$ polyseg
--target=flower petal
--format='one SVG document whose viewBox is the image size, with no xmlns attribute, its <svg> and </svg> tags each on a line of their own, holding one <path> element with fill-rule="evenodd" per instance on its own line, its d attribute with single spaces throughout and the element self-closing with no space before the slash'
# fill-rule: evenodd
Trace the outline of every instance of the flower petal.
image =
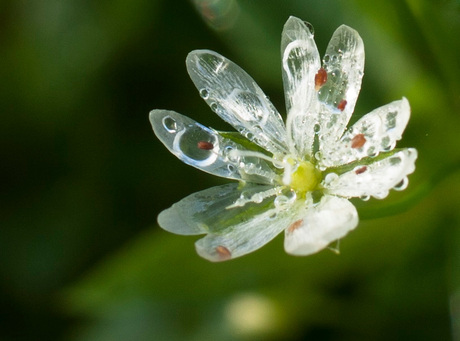
<svg viewBox="0 0 460 341">
<path fill-rule="evenodd" d="M 221 261 L 238 257 L 258 249 L 272 239 L 295 220 L 299 211 L 300 203 L 294 203 L 286 209 L 280 209 L 272 195 L 266 193 L 271 192 L 272 186 L 265 186 L 248 184 L 243 187 L 233 183 L 214 187 L 192 194 L 160 213 L 158 220 L 160 226 L 170 232 L 185 235 L 191 235 L 208 233 L 208 235 L 196 242 L 196 248 L 199 255 L 211 261 Z M 243 206 L 233 205 L 241 199 L 246 202 Z M 259 194 L 259 200 L 255 199 Z M 253 197 L 252 201 L 247 199 Z"/>
<path fill-rule="evenodd" d="M 239 184 L 235 183 L 231 183 L 225 185 L 213 187 L 202 191 L 191 194 L 160 213 L 158 217 L 158 222 L 161 227 L 166 230 L 173 233 L 185 235 L 191 235 L 208 233 L 210 231 L 218 232 L 218 227 L 224 228 L 221 221 L 226 221 L 234 216 L 242 213 L 242 209 L 238 208 L 230 210 L 225 209 L 229 206 L 233 204 L 240 198 L 242 191 L 238 189 Z M 269 186 L 254 186 L 246 189 L 246 191 L 254 192 L 270 188 Z"/>
<path fill-rule="evenodd" d="M 278 210 L 273 204 L 273 200 L 264 210 L 257 214 L 247 215 L 245 219 L 238 222 L 234 225 L 221 233 L 211 233 L 196 242 L 195 246 L 198 254 L 204 258 L 214 262 L 227 260 L 239 257 L 254 251 L 258 249 L 273 239 L 282 231 L 298 219 L 301 205 L 297 202 L 289 209 L 285 210 Z"/>
<path fill-rule="evenodd" d="M 306 209 L 304 213 L 303 218 L 293 223 L 285 232 L 285 242 L 284 244 L 286 252 L 295 255 L 307 255 L 315 253 L 325 248 L 332 242 L 345 236 L 348 232 L 356 227 L 358 223 L 358 215 L 355 207 L 347 199 L 326 195 L 321 198 L 320 204 Z"/>
<path fill-rule="evenodd" d="M 282 71 L 287 113 L 288 113 L 287 124 L 288 141 L 291 152 L 296 154 L 301 157 L 305 155 L 311 155 L 311 151 L 315 134 L 313 128 L 318 121 L 317 98 L 317 93 L 315 89 L 315 76 L 318 72 L 320 68 L 320 58 L 314 38 L 313 33 L 307 23 L 295 17 L 290 17 L 286 23 L 283 30 L 281 43 L 282 63 Z"/>
<path fill-rule="evenodd" d="M 362 39 L 357 32 L 348 26 L 342 25 L 335 31 L 327 48 L 326 53 L 323 59 L 323 67 L 327 73 L 327 82 L 318 90 L 318 98 L 322 102 L 321 109 L 323 117 L 321 121 L 321 134 L 322 140 L 327 143 L 338 140 L 341 136 L 353 112 L 360 89 L 364 66 L 364 47 Z"/>
<path fill-rule="evenodd" d="M 230 179 L 243 180 L 257 183 L 270 184 L 275 183 L 279 177 L 273 170 L 269 164 L 261 158 L 264 154 L 250 151 L 246 148 L 232 140 L 221 136 L 218 132 L 206 127 L 187 117 L 172 111 L 162 110 L 153 110 L 150 114 L 150 119 L 154 132 L 163 144 L 176 156 L 185 163 L 212 174 Z"/>
<path fill-rule="evenodd" d="M 238 66 L 218 53 L 207 50 L 195 50 L 188 55 L 186 61 L 187 69 L 192 80 L 202 96 L 211 108 L 224 120 L 233 126 L 238 131 L 249 139 L 268 151 L 275 153 L 285 153 L 287 149 L 285 139 L 285 128 L 281 117 L 269 100 L 252 78 Z"/>
<path fill-rule="evenodd" d="M 359 120 L 344 134 L 339 142 L 331 144 L 322 144 L 320 147 L 322 157 L 319 162 L 323 167 L 334 167 L 352 162 L 368 156 L 374 156 L 383 151 L 388 151 L 393 150 L 398 140 L 401 139 L 403 132 L 407 125 L 410 115 L 410 105 L 406 98 L 404 98 L 376 109 Z"/>
<path fill-rule="evenodd" d="M 390 189 L 402 190 L 406 188 L 408 183 L 407 175 L 411 174 L 415 169 L 415 161 L 417 157 L 417 151 L 412 148 L 401 150 L 386 158 L 374 162 L 368 165 L 361 165 L 352 170 L 340 175 L 332 173 L 326 175 L 323 185 L 328 193 L 346 197 L 359 197 L 366 198 L 372 196 L 378 199 L 384 199 L 388 194 Z"/>
</svg>

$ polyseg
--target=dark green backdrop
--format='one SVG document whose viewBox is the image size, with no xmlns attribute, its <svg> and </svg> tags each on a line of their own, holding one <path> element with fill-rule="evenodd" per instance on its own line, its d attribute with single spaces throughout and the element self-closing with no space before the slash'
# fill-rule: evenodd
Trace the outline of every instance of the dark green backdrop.
<svg viewBox="0 0 460 341">
<path fill-rule="evenodd" d="M 0 236 L 0 340 L 424 340 L 447 340 L 460 331 L 460 138 L 460 38 L 460 2 L 453 0 L 310 1 L 306 0 L 226 0 L 164 1 L 157 0 L 67 1 L 36 0 L 32 1 L 3 1 L 0 7 L 0 108 L 3 119 L 0 125 L 1 175 Z M 282 26 L 291 14 L 313 23 L 321 54 L 336 27 L 344 23 L 360 31 L 366 50 L 365 76 L 354 119 L 379 106 L 407 96 L 412 106 L 412 118 L 399 147 L 416 147 L 420 154 L 408 190 L 392 193 L 383 201 L 356 202 L 361 218 L 359 227 L 341 242 L 341 256 L 327 250 L 304 259 L 285 255 L 281 236 L 257 252 L 227 263 L 212 264 L 195 255 L 193 243 L 196 238 L 171 235 L 156 226 L 157 213 L 189 193 L 226 182 L 188 167 L 169 154 L 152 133 L 147 113 L 154 108 L 176 110 L 216 129 L 228 129 L 202 101 L 187 74 L 184 61 L 189 50 L 204 48 L 215 50 L 236 62 L 255 78 L 280 111 L 284 112 L 279 49 Z"/>
</svg>

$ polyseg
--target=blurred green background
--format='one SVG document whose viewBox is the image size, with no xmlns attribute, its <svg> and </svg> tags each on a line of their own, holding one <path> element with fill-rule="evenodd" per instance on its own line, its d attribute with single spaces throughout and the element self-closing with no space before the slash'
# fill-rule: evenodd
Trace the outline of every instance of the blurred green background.
<svg viewBox="0 0 460 341">
<path fill-rule="evenodd" d="M 65 1 L 3 1 L 0 5 L 0 102 L 3 118 L 0 128 L 1 161 L 0 252 L 0 340 L 449 340 L 460 340 L 460 38 L 460 2 L 456 0 L 352 0 L 348 1 L 268 0 L 207 0 L 169 1 L 163 0 Z M 326 250 L 304 259 L 285 255 L 282 235 L 255 253 L 226 263 L 212 264 L 196 256 L 192 237 L 179 237 L 161 230 L 156 224 L 157 213 L 192 192 L 226 182 L 182 164 L 165 149 L 152 133 L 147 113 L 153 108 L 172 109 L 219 130 L 229 128 L 202 102 L 185 69 L 185 56 L 193 49 L 210 48 L 228 57 L 252 75 L 284 116 L 284 108 L 279 49 L 282 26 L 291 14 L 313 23 L 318 47 L 322 55 L 334 30 L 344 23 L 358 30 L 367 48 L 365 75 L 353 121 L 377 107 L 406 96 L 412 105 L 412 116 L 400 147 L 417 147 L 419 154 L 416 172 L 411 176 L 408 190 L 391 193 L 386 200 L 355 201 L 361 217 L 360 226 L 341 241 L 340 256 Z"/>
</svg>

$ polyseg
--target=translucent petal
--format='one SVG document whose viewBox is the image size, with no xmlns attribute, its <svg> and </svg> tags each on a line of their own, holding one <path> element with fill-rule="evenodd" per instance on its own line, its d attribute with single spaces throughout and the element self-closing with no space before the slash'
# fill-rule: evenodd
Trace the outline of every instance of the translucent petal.
<svg viewBox="0 0 460 341">
<path fill-rule="evenodd" d="M 282 70 L 287 113 L 288 113 L 287 125 L 288 135 L 288 142 L 292 153 L 297 152 L 298 156 L 310 155 L 314 137 L 314 125 L 318 122 L 317 97 L 317 93 L 315 87 L 315 76 L 320 68 L 320 57 L 315 43 L 311 26 L 298 18 L 290 17 L 286 23 L 283 30 L 281 43 L 282 63 Z"/>
<path fill-rule="evenodd" d="M 245 147 L 228 138 L 223 137 L 217 132 L 202 125 L 187 117 L 172 111 L 162 110 L 153 110 L 150 114 L 150 120 L 155 134 L 172 153 L 184 162 L 206 172 L 219 176 L 231 179 L 250 181 L 256 183 L 271 184 L 276 182 L 279 177 L 274 171 L 271 165 L 259 157 L 265 156 L 261 153 L 248 153 L 251 155 L 244 155 L 243 153 L 249 151 Z"/>
<path fill-rule="evenodd" d="M 259 204 L 248 204 L 251 205 L 257 205 L 257 210 L 249 215 L 246 210 L 243 216 L 237 219 L 232 219 L 233 225 L 223 230 L 210 233 L 205 237 L 196 242 L 196 250 L 199 255 L 211 261 L 222 261 L 242 256 L 256 250 L 266 244 L 292 223 L 299 218 L 299 214 L 301 206 L 301 202 L 295 202 L 287 209 L 280 209 L 275 206 L 275 201 L 272 197 L 264 200 Z"/>
<path fill-rule="evenodd" d="M 358 223 L 358 215 L 355 207 L 346 199 L 335 197 L 336 196 L 325 195 L 317 205 L 306 209 L 301 219 L 293 223 L 285 232 L 285 242 L 284 244 L 286 252 L 295 255 L 307 255 L 315 253 L 325 248 L 332 242 L 345 236 L 348 232 L 356 227 Z"/>
<path fill-rule="evenodd" d="M 217 53 L 207 50 L 197 50 L 188 54 L 186 62 L 188 71 L 191 78 L 203 98 L 211 108 L 215 112 L 224 120 L 232 125 L 238 131 L 249 139 L 268 151 L 275 153 L 283 153 L 287 150 L 285 138 L 285 128 L 281 117 L 269 100 L 252 78 L 247 73 L 234 63 Z"/>
<path fill-rule="evenodd" d="M 321 103 L 321 129 L 320 138 L 326 143 L 337 140 L 342 135 L 354 109 L 360 89 L 364 66 L 364 46 L 361 38 L 357 32 L 348 26 L 342 25 L 335 31 L 327 48 L 326 53 L 323 59 L 323 67 L 327 73 L 327 80 L 318 91 L 318 97 Z"/>
<path fill-rule="evenodd" d="M 323 183 L 327 193 L 338 195 L 345 197 L 358 197 L 367 198 L 372 196 L 378 199 L 384 199 L 392 188 L 401 190 L 407 187 L 408 182 L 407 175 L 411 174 L 415 169 L 415 161 L 417 157 L 417 151 L 412 148 L 401 150 L 386 158 L 377 161 L 368 165 L 361 165 L 350 171 L 338 176 L 332 173 L 327 175 Z"/>
<path fill-rule="evenodd" d="M 410 116 L 410 109 L 409 102 L 404 98 L 376 109 L 359 120 L 344 134 L 339 142 L 335 143 L 320 145 L 321 154 L 320 165 L 324 167 L 334 167 L 352 162 L 368 156 L 374 156 L 382 152 L 393 150 L 397 141 L 401 138 Z"/>
<path fill-rule="evenodd" d="M 228 226 L 225 222 L 229 222 L 235 217 L 242 214 L 248 207 L 227 210 L 227 207 L 235 203 L 244 194 L 244 196 L 250 196 L 255 193 L 269 189 L 271 186 L 246 185 L 243 190 L 239 188 L 239 184 L 235 183 L 231 183 L 225 185 L 213 187 L 190 195 L 160 213 L 158 220 L 159 225 L 164 229 L 173 233 L 185 235 L 203 234 L 211 231 L 216 233 Z"/>
<path fill-rule="evenodd" d="M 196 242 L 196 248 L 199 255 L 211 261 L 221 261 L 238 257 L 258 249 L 269 241 L 299 217 L 295 214 L 299 211 L 300 204 L 293 201 L 290 206 L 283 209 L 277 204 L 274 195 L 266 196 L 262 194 L 271 190 L 272 186 L 246 184 L 243 188 L 234 183 L 210 188 L 193 194 L 183 199 L 159 214 L 158 221 L 160 226 L 167 231 L 178 234 L 186 235 L 209 234 Z M 255 200 L 248 202 L 243 206 L 233 206 L 235 202 L 240 199 L 254 198 L 260 193 L 260 200 Z"/>
</svg>

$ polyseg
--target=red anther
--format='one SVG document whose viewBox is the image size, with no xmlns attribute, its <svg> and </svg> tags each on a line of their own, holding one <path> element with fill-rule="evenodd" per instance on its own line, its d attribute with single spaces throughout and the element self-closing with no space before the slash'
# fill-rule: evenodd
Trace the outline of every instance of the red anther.
<svg viewBox="0 0 460 341">
<path fill-rule="evenodd" d="M 364 173 L 367 169 L 367 168 L 368 167 L 364 166 L 360 168 L 355 170 L 355 174 L 359 175 L 360 174 Z"/>
<path fill-rule="evenodd" d="M 215 251 L 216 251 L 218 255 L 220 260 L 226 260 L 231 259 L 232 255 L 229 249 L 224 246 L 220 245 L 216 247 Z"/>
<path fill-rule="evenodd" d="M 341 112 L 342 111 L 345 109 L 347 102 L 345 99 L 342 99 L 337 106 L 337 110 L 338 108 Z"/>
<path fill-rule="evenodd" d="M 355 149 L 357 148 L 361 148 L 366 142 L 367 141 L 363 134 L 357 134 L 356 137 L 355 135 L 351 141 L 352 142 L 351 147 Z"/>
<path fill-rule="evenodd" d="M 287 228 L 287 232 L 290 233 L 291 233 L 297 229 L 300 228 L 300 227 L 303 223 L 303 219 L 299 219 L 301 220 L 298 220 L 293 223 Z"/>
<path fill-rule="evenodd" d="M 328 78 L 327 72 L 324 68 L 320 68 L 315 76 L 315 88 L 317 92 L 327 81 L 327 76 Z"/>
<path fill-rule="evenodd" d="M 197 143 L 197 147 L 200 149 L 205 150 L 211 150 L 215 147 L 214 146 L 212 143 L 205 141 L 200 141 Z"/>
</svg>

